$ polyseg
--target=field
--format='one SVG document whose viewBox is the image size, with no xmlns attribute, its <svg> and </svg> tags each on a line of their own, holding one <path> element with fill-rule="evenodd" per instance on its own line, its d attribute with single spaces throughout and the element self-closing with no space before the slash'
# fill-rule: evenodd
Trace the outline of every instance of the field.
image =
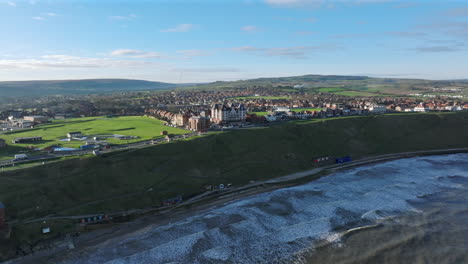
<svg viewBox="0 0 468 264">
<path fill-rule="evenodd" d="M 258 116 L 262 116 L 269 115 L 269 112 L 251 112 L 248 114 L 256 114 Z"/>
<path fill-rule="evenodd" d="M 59 120 L 55 120 L 50 123 L 38 126 L 33 129 L 16 131 L 4 134 L 0 134 L 0 137 L 6 140 L 9 146 L 0 153 L 4 157 L 13 154 L 30 145 L 32 145 L 37 148 L 43 148 L 49 146 L 57 146 L 75 148 L 85 143 L 83 141 L 75 140 L 69 142 L 60 140 L 66 138 L 67 132 L 81 131 L 84 136 L 91 137 L 97 135 L 112 135 L 114 134 L 126 136 L 136 136 L 139 138 L 128 140 L 120 140 L 116 138 L 109 138 L 104 141 L 114 144 L 124 144 L 161 137 L 160 132 L 164 130 L 171 134 L 182 134 L 188 132 L 182 129 L 165 126 L 163 121 L 158 120 L 146 117 L 134 116 L 130 117 L 116 117 L 112 118 L 100 117 L 93 117 Z M 32 136 L 41 136 L 43 140 L 34 144 L 29 143 L 21 144 L 11 144 L 11 140 L 21 137 L 30 137 Z"/>
</svg>

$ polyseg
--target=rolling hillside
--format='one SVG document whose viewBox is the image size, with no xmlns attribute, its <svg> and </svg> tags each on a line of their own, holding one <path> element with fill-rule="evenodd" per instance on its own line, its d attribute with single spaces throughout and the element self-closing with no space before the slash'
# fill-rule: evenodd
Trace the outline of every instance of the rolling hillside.
<svg viewBox="0 0 468 264">
<path fill-rule="evenodd" d="M 177 87 L 178 85 L 169 83 L 145 81 L 143 80 L 116 79 L 89 79 L 85 80 L 64 80 L 42 81 L 18 81 L 0 82 L 0 97 L 33 96 L 56 95 L 86 94 L 101 93 L 145 90 L 163 90 Z"/>
<path fill-rule="evenodd" d="M 247 88 L 254 88 L 258 87 L 278 89 L 287 92 L 302 91 L 310 93 L 329 93 L 346 96 L 407 96 L 411 94 L 456 95 L 468 95 L 468 82 L 465 80 L 440 80 L 436 81 L 432 80 L 416 79 L 386 78 L 375 78 L 364 76 L 314 75 L 306 75 L 302 76 L 283 77 L 267 78 L 263 78 L 225 82 L 215 82 L 207 84 L 199 84 L 190 88 L 209 89 L 224 89 Z"/>
</svg>

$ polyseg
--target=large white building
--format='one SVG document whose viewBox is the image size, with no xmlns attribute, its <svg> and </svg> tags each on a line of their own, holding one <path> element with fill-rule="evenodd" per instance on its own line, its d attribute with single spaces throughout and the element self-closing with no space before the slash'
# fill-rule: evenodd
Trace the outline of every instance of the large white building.
<svg viewBox="0 0 468 264">
<path fill-rule="evenodd" d="M 214 104 L 211 109 L 211 121 L 216 124 L 232 122 L 241 122 L 245 121 L 246 117 L 247 111 L 243 104 Z"/>
<path fill-rule="evenodd" d="M 368 108 L 369 111 L 375 113 L 385 113 L 387 110 L 386 106 L 380 105 L 370 105 Z"/>
</svg>

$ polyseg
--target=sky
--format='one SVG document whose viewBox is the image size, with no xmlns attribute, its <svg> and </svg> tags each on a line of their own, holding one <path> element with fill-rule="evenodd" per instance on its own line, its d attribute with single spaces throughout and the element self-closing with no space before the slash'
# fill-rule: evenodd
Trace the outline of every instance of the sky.
<svg viewBox="0 0 468 264">
<path fill-rule="evenodd" d="M 385 0 L 147 0 L 0 0 L 0 81 L 105 78 L 127 78 L 179 83 L 222 81 L 267 77 L 290 76 L 310 74 L 360 75 L 380 77 L 439 79 L 468 79 L 468 0 L 419 0 L 407 1 Z"/>
</svg>

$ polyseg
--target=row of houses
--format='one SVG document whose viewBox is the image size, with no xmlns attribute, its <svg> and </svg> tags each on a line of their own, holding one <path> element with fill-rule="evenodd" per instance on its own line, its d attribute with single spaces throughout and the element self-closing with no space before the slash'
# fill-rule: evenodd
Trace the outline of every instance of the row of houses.
<svg viewBox="0 0 468 264">
<path fill-rule="evenodd" d="M 234 122 L 243 122 L 246 120 L 247 110 L 242 104 L 214 104 L 210 110 L 197 113 L 190 111 L 182 111 L 178 113 L 173 113 L 166 110 L 158 109 L 151 109 L 147 111 L 147 114 L 153 116 L 166 120 L 171 124 L 178 127 L 183 127 L 193 131 L 205 131 L 209 129 L 212 123 L 217 124 L 224 124 Z"/>
<path fill-rule="evenodd" d="M 25 116 L 22 118 L 18 118 L 12 115 L 11 115 L 6 120 L 9 125 L 14 127 L 27 128 L 33 127 L 35 125 L 49 122 L 49 118 L 44 116 Z"/>
</svg>

